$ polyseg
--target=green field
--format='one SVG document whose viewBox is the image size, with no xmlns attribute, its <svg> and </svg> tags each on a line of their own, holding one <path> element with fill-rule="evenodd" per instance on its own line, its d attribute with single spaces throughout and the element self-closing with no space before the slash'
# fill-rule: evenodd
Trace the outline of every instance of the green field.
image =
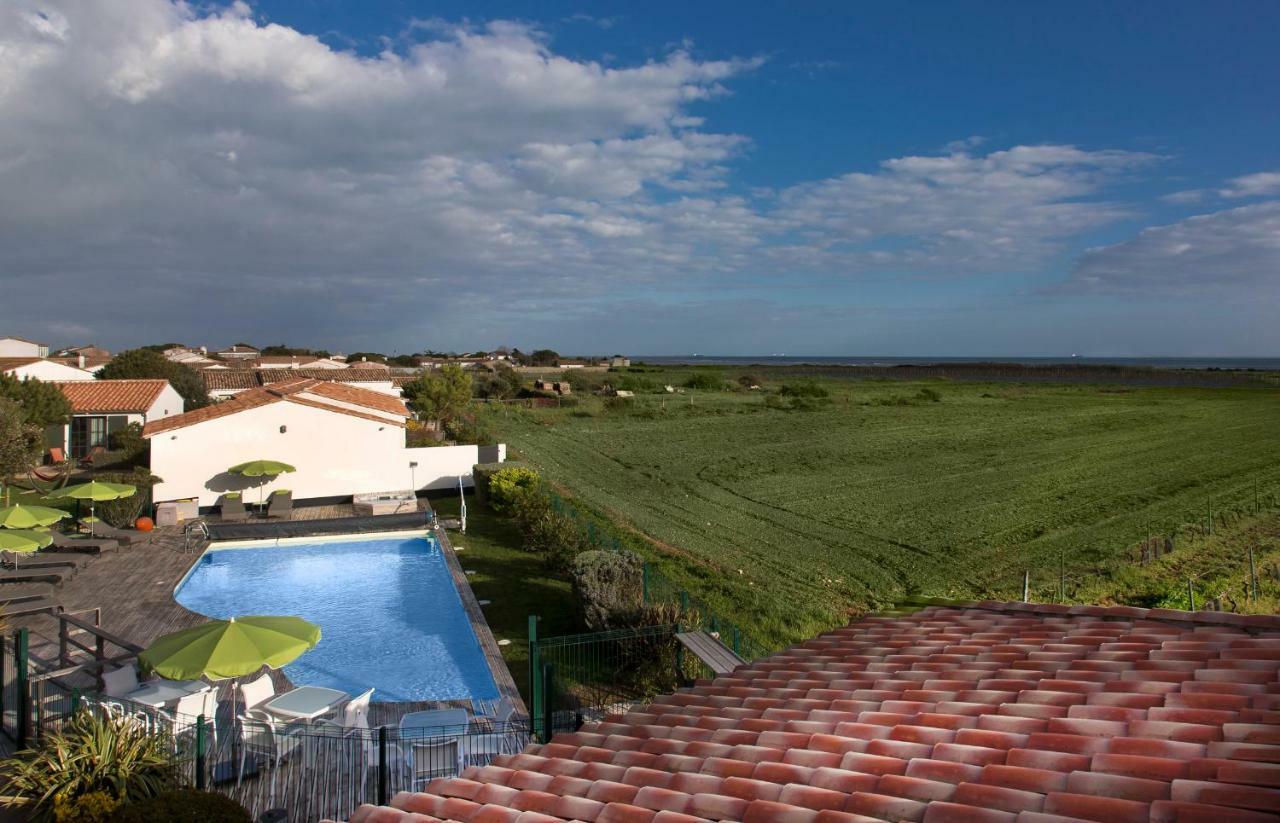
<svg viewBox="0 0 1280 823">
<path fill-rule="evenodd" d="M 1141 388 L 1090 385 L 824 380 L 832 397 L 810 412 L 768 408 L 765 399 L 778 383 L 766 378 L 763 391 L 696 391 L 610 403 L 584 396 L 576 407 L 555 409 L 486 408 L 483 418 L 515 451 L 581 502 L 652 539 L 645 551 L 660 567 L 773 644 L 809 636 L 854 612 L 907 595 L 1020 597 L 1023 570 L 1031 571 L 1034 592 L 1048 600 L 1058 591 L 1060 563 L 1069 581 L 1068 594 L 1100 591 L 1099 584 L 1125 565 L 1139 539 L 1207 518 L 1209 510 L 1252 509 L 1257 488 L 1264 502 L 1280 491 L 1280 393 L 1270 388 Z M 927 387 L 941 396 L 936 402 L 918 394 Z"/>
</svg>

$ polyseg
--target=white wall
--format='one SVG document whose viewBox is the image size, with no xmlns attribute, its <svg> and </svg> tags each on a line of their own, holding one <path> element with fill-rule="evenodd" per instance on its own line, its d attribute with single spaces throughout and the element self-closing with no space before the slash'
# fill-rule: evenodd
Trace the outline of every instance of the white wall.
<svg viewBox="0 0 1280 823">
<path fill-rule="evenodd" d="M 185 402 L 181 395 L 171 385 L 166 385 L 146 412 L 144 422 L 150 422 L 183 413 Z"/>
<path fill-rule="evenodd" d="M 223 490 L 242 490 L 246 501 L 255 503 L 261 490 L 268 496 L 273 489 L 291 489 L 295 500 L 407 489 L 448 488 L 456 485 L 459 473 L 468 478 L 481 450 L 475 446 L 405 449 L 402 427 L 291 403 L 279 402 L 151 436 L 151 470 L 165 481 L 155 487 L 154 499 L 160 501 L 198 497 L 201 506 L 214 506 Z M 298 471 L 274 478 L 260 487 L 255 479 L 227 475 L 226 468 L 253 459 L 274 459 L 294 465 Z M 412 460 L 420 464 L 411 472 L 408 464 Z"/>
<path fill-rule="evenodd" d="M 45 357 L 49 354 L 47 347 L 14 338 L 0 338 L 0 357 Z"/>
<path fill-rule="evenodd" d="M 41 360 L 12 369 L 7 373 L 19 379 L 30 378 L 47 382 L 60 381 L 87 381 L 96 379 L 93 373 L 53 361 Z"/>
</svg>

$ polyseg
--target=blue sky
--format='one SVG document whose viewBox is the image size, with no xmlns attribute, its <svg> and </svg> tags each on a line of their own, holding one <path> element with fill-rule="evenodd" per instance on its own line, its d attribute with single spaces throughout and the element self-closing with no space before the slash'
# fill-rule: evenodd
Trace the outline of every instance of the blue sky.
<svg viewBox="0 0 1280 823">
<path fill-rule="evenodd" d="M 1280 74 L 1280 7 L 1264 3 L 643 3 L 268 2 L 189 8 L 157 0 L 123 0 L 111 16 L 91 3 L 22 1 L 0 12 L 0 45 L 20 57 L 0 72 L 0 282 L 15 299 L 0 307 L 4 330 L 69 343 L 283 341 L 342 349 L 480 348 L 502 344 L 586 351 L 928 355 L 1277 355 L 1280 344 L 1280 114 L 1273 87 Z M 93 297 L 91 318 L 64 313 L 67 293 Z M 131 324 L 140 294 L 157 310 L 146 324 Z"/>
</svg>

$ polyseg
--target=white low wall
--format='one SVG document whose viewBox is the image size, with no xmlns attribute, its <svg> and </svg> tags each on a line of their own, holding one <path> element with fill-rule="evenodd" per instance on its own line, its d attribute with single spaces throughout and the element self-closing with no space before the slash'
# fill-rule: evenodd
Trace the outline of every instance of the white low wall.
<svg viewBox="0 0 1280 823">
<path fill-rule="evenodd" d="M 256 502 L 261 494 L 269 495 L 274 489 L 290 489 L 295 500 L 348 497 L 357 494 L 413 488 L 417 490 L 455 488 L 460 474 L 470 486 L 473 466 L 479 462 L 493 462 L 505 458 L 505 447 L 463 446 L 409 449 L 404 446 L 404 428 L 290 403 L 276 403 L 152 436 L 151 440 L 151 471 L 163 480 L 154 488 L 154 501 L 198 498 L 202 507 L 215 506 L 223 491 L 241 491 L 246 502 Z M 256 459 L 278 460 L 295 466 L 298 471 L 259 482 L 261 478 L 243 478 L 226 472 L 230 466 Z"/>
</svg>

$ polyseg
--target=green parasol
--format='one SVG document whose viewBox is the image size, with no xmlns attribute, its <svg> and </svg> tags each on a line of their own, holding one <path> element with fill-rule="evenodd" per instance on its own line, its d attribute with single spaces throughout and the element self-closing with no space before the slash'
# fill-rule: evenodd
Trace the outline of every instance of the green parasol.
<svg viewBox="0 0 1280 823">
<path fill-rule="evenodd" d="M 11 529 L 27 529 L 52 525 L 59 520 L 71 516 L 67 511 L 49 507 L 28 505 L 20 503 L 0 508 L 0 527 Z"/>
<path fill-rule="evenodd" d="M 0 530 L 0 551 L 7 551 L 15 554 L 24 553 L 32 553 L 51 544 L 53 539 L 49 534 L 40 532 L 14 529 Z M 17 561 L 15 557 L 13 568 L 17 569 Z"/>
<path fill-rule="evenodd" d="M 236 465 L 227 470 L 230 473 L 248 477 L 274 477 L 282 474 L 295 472 L 296 468 L 289 464 L 278 461 L 262 459 L 250 461 Z M 264 503 L 265 483 L 260 488 L 260 506 Z"/>
<path fill-rule="evenodd" d="M 47 496 L 51 499 L 59 499 L 66 498 L 80 500 L 86 500 L 90 502 L 91 515 L 88 521 L 90 525 L 90 534 L 93 534 L 94 510 L 96 502 L 125 498 L 133 496 L 137 490 L 135 486 L 125 484 L 109 483 L 94 480 L 86 483 L 66 487 Z"/>
</svg>

